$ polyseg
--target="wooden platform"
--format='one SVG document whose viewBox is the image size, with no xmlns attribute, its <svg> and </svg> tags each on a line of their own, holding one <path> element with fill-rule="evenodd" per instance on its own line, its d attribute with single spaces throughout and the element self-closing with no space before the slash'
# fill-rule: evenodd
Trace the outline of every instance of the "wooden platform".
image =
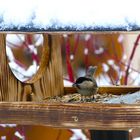
<svg viewBox="0 0 140 140">
<path fill-rule="evenodd" d="M 1 49 L 0 56 L 1 60 L 0 69 L 0 98 L 0 115 L 0 123 L 12 123 L 28 125 L 44 125 L 53 127 L 66 128 L 85 128 L 101 130 L 127 130 L 133 128 L 140 128 L 140 105 L 136 104 L 131 105 L 127 104 L 118 104 L 84 103 L 47 103 L 43 102 L 43 98 L 52 96 L 61 95 L 69 93 L 75 93 L 76 89 L 69 87 L 64 87 L 63 82 L 63 78 L 61 58 L 61 50 L 59 40 L 59 36 L 50 37 L 46 34 L 43 35 L 46 40 L 44 44 L 45 49 L 50 48 L 49 55 L 48 53 L 49 62 L 43 61 L 47 59 L 43 56 L 42 64 L 40 68 L 47 70 L 42 72 L 36 75 L 37 81 L 33 79 L 23 83 L 16 79 L 10 69 L 8 65 L 6 54 L 5 46 L 6 46 L 4 34 L 0 34 L 0 43 Z M 124 94 L 131 92 L 132 93 L 140 90 L 140 87 L 116 86 L 111 87 L 99 87 L 99 93 Z M 32 98 L 29 103 L 28 96 Z"/>
<path fill-rule="evenodd" d="M 53 127 L 64 128 L 86 128 L 104 130 L 123 130 L 140 127 L 140 105 L 135 105 L 113 104 L 108 104 L 86 103 L 80 103 L 75 104 L 71 103 L 54 103 L 48 104 L 41 102 L 0 102 L 0 123 L 11 123 L 31 125 L 44 125 Z M 140 87 L 100 87 L 99 91 L 103 92 L 108 91 L 110 91 L 115 94 L 115 91 L 118 95 L 118 93 L 122 93 L 133 92 L 140 90 Z M 65 91 L 73 91 L 73 93 L 75 89 L 71 88 L 65 88 Z"/>
</svg>

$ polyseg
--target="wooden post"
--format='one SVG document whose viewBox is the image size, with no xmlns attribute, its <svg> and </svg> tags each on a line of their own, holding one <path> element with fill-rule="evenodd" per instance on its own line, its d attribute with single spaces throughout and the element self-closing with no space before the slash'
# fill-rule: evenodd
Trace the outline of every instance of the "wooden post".
<svg viewBox="0 0 140 140">
<path fill-rule="evenodd" d="M 129 132 L 128 131 L 114 130 L 116 131 L 110 130 L 92 130 L 90 131 L 91 135 L 91 140 L 129 140 Z"/>
<path fill-rule="evenodd" d="M 44 36 L 44 46 L 42 51 L 42 55 L 39 69 L 35 75 L 35 76 L 25 83 L 20 82 L 14 75 L 11 70 L 8 64 L 8 62 L 6 54 L 6 35 L 2 34 L 0 34 L 0 48 L 1 46 L 0 55 L 0 101 L 30 101 L 28 100 L 40 101 L 47 97 L 57 95 L 63 94 L 64 91 L 63 84 L 62 61 L 61 54 L 60 37 L 59 35 L 55 35 L 51 36 L 46 34 L 42 35 Z"/>
</svg>

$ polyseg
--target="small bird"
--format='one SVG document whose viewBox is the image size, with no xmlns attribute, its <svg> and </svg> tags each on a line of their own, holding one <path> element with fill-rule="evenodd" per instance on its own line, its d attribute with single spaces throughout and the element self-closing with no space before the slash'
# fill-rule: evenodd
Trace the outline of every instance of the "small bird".
<svg viewBox="0 0 140 140">
<path fill-rule="evenodd" d="M 80 95 L 81 93 L 82 99 L 86 96 L 87 98 L 87 96 L 90 97 L 97 93 L 98 88 L 95 78 L 94 80 L 94 75 L 97 68 L 96 66 L 92 67 L 94 66 L 89 66 L 89 67 L 85 76 L 81 77 L 79 77 L 73 85 L 73 88 L 74 86 L 77 90 Z"/>
</svg>

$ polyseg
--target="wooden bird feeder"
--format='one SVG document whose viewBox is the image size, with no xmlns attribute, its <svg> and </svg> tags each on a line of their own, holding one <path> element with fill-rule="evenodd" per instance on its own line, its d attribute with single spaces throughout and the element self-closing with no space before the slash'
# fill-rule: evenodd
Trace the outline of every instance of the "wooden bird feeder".
<svg viewBox="0 0 140 140">
<path fill-rule="evenodd" d="M 107 28 L 101 27 L 80 29 L 78 30 L 72 27 L 68 28 L 50 28 L 46 29 L 34 28 L 23 27 L 19 29 L 15 27 L 16 28 L 10 28 L 1 29 L 0 36 L 0 48 L 1 46 L 0 55 L 0 123 L 9 123 L 37 125 L 44 125 L 53 127 L 66 128 L 82 128 L 102 130 L 126 130 L 140 127 L 140 105 L 136 104 L 113 104 L 91 103 L 47 103 L 43 102 L 43 98 L 51 96 L 62 95 L 76 92 L 76 89 L 72 87 L 64 87 L 63 82 L 62 59 L 61 55 L 60 40 L 60 34 L 64 33 L 68 34 L 81 33 L 86 33 L 88 32 L 93 33 L 120 32 L 128 32 L 123 28 Z M 38 33 L 43 34 L 44 39 L 44 43 L 39 70 L 37 72 L 31 79 L 23 83 L 16 78 L 10 68 L 8 64 L 8 60 L 6 54 L 6 34 L 10 32 L 11 33 L 20 33 L 31 34 Z M 105 92 L 114 94 L 118 94 L 131 92 L 132 93 L 140 90 L 140 87 L 116 86 L 109 87 L 99 87 L 99 91 L 101 94 Z M 132 25 L 131 31 L 135 32 L 139 30 L 138 26 L 134 27 Z"/>
<path fill-rule="evenodd" d="M 60 95 L 71 93 L 75 93 L 77 91 L 72 87 L 64 87 L 63 82 L 62 62 L 59 38 L 61 33 L 60 32 L 56 34 L 50 32 L 49 35 L 45 33 L 43 34 L 44 38 L 44 46 L 43 50 L 39 69 L 36 74 L 28 81 L 23 83 L 16 78 L 9 67 L 7 58 L 5 45 L 6 47 L 5 34 L 8 32 L 0 32 L 0 47 L 1 45 L 0 58 L 1 61 L 0 66 L 0 111 L 0 123 L 10 123 L 34 125 L 36 124 L 49 126 L 63 128 L 85 128 L 105 130 L 127 130 L 133 128 L 138 128 L 140 125 L 140 105 L 115 104 L 88 103 L 46 103 L 42 102 L 42 98 L 51 96 Z M 106 92 L 107 93 L 119 94 L 124 93 L 140 91 L 140 87 L 116 86 L 112 86 L 110 87 L 99 87 L 99 92 L 102 93 Z M 29 96 L 32 101 L 28 101 Z"/>
</svg>

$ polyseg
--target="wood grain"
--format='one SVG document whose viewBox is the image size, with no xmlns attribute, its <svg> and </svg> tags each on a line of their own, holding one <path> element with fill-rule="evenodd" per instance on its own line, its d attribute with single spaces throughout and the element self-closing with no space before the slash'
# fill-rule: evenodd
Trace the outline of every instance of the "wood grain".
<svg viewBox="0 0 140 140">
<path fill-rule="evenodd" d="M 9 123 L 24 124 L 33 125 L 37 124 L 40 125 L 44 125 L 53 127 L 70 128 L 85 128 L 105 130 L 119 129 L 120 130 L 134 128 L 138 128 L 140 125 L 140 106 L 138 105 L 120 105 L 114 104 L 116 105 L 102 104 L 91 104 L 87 103 L 83 104 L 49 104 L 33 102 L 21 102 L 23 103 L 15 102 L 0 102 L 0 123 Z"/>
<path fill-rule="evenodd" d="M 132 93 L 140 90 L 140 86 L 100 86 L 98 92 L 101 94 L 106 93 L 110 94 L 108 93 L 113 94 L 119 94 L 117 95 L 121 94 Z M 76 88 L 72 87 L 64 87 L 65 94 L 72 93 L 76 93 L 77 92 Z"/>
<path fill-rule="evenodd" d="M 44 34 L 45 33 L 53 35 L 58 35 L 62 34 L 60 35 L 65 34 L 90 34 L 88 33 L 95 34 L 114 34 L 112 33 L 117 34 L 139 34 L 140 32 L 140 31 L 92 31 L 88 30 L 82 31 L 67 31 L 69 30 L 65 31 L 31 31 L 33 32 L 29 31 L 28 32 L 26 31 L 10 31 L 6 30 L 8 31 L 0 31 L 0 34 L 20 34 L 18 33 L 25 34 L 23 33 L 27 34 L 25 33 L 32 34 Z"/>
<path fill-rule="evenodd" d="M 56 35 L 52 36 L 47 34 L 44 34 L 44 48 L 42 54 L 40 65 L 40 67 L 36 75 L 31 79 L 25 83 L 23 83 L 16 79 L 9 66 L 6 54 L 6 38 L 4 34 L 0 34 L 0 45 L 1 49 L 0 54 L 0 101 L 26 101 L 28 100 L 39 101 L 49 96 L 59 95 L 64 93 L 63 82 L 62 61 L 61 55 L 60 36 Z"/>
<path fill-rule="evenodd" d="M 61 52 L 60 37 L 59 35 L 52 35 L 54 36 L 50 36 L 50 43 L 49 43 L 51 51 L 50 55 L 50 59 L 48 67 L 47 67 L 45 72 L 41 79 L 40 79 L 33 84 L 32 86 L 33 92 L 36 97 L 36 98 L 38 101 L 42 100 L 47 97 L 58 95 L 62 95 L 64 92 L 63 79 L 62 62 Z"/>
<path fill-rule="evenodd" d="M 21 93 L 23 90 L 22 83 L 17 80 L 14 76 L 9 67 L 7 58 L 6 53 L 6 36 L 4 34 L 0 34 L 0 49 L 1 47 L 0 54 L 0 101 L 20 101 L 21 97 Z"/>
</svg>

